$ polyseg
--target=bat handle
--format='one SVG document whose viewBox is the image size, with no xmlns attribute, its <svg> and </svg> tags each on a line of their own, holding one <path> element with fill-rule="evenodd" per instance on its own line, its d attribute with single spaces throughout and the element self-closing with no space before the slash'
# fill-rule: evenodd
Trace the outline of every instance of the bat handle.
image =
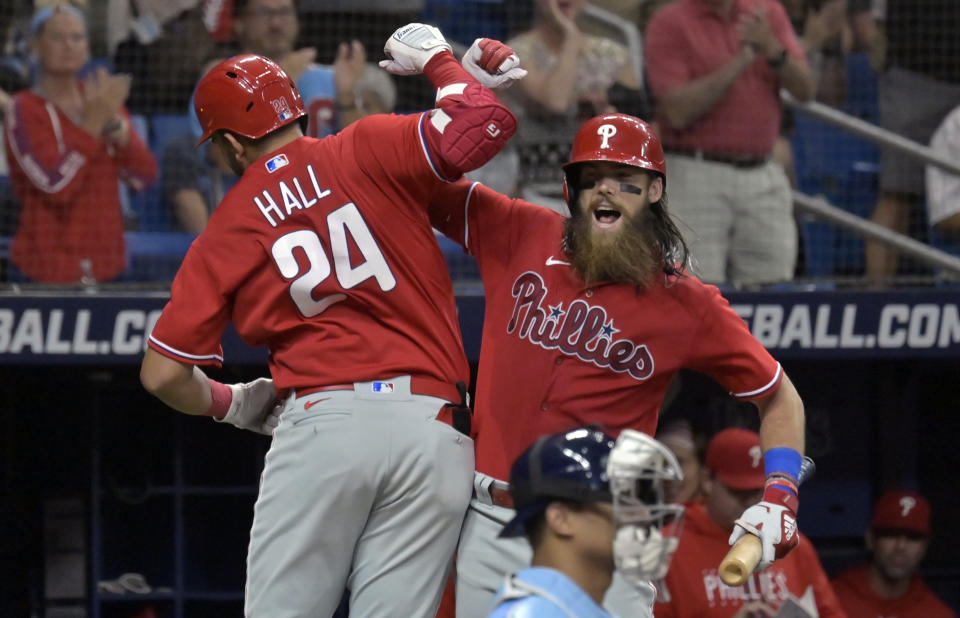
<svg viewBox="0 0 960 618">
<path fill-rule="evenodd" d="M 730 586 L 739 586 L 745 583 L 761 560 L 762 554 L 762 545 L 759 537 L 752 534 L 744 534 L 731 548 L 721 562 L 719 568 L 719 574 L 723 582 Z"/>
</svg>

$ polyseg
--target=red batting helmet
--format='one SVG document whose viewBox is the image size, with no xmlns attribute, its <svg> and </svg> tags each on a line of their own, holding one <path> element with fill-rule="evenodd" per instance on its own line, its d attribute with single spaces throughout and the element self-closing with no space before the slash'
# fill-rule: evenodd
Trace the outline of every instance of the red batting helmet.
<svg viewBox="0 0 960 618">
<path fill-rule="evenodd" d="M 202 129 L 202 135 L 198 141 L 197 146 L 219 130 L 226 130 L 255 140 L 306 115 L 302 99 L 293 81 L 277 63 L 258 55 L 246 54 L 232 57 L 216 65 L 201 80 L 196 89 L 194 100 L 195 110 Z"/>
<path fill-rule="evenodd" d="M 652 127 L 638 118 L 624 114 L 607 114 L 592 118 L 585 122 L 578 131 L 573 142 L 570 160 L 562 166 L 565 172 L 564 193 L 570 206 L 571 212 L 575 212 L 576 191 L 572 191 L 568 177 L 581 163 L 603 161 L 625 164 L 654 172 L 660 175 L 666 184 L 666 163 L 662 146 Z"/>
</svg>

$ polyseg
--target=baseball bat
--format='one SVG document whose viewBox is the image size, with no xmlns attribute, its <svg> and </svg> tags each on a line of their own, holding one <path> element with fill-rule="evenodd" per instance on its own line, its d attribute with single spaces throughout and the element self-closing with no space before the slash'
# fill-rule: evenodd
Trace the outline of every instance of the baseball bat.
<svg viewBox="0 0 960 618">
<path fill-rule="evenodd" d="M 748 533 L 740 538 L 731 548 L 721 562 L 719 568 L 719 574 L 723 582 L 730 586 L 739 586 L 744 584 L 757 566 L 762 556 L 762 545 L 759 537 Z M 812 459 L 805 456 L 802 461 L 798 482 L 799 486 L 815 472 L 815 465 Z"/>
</svg>

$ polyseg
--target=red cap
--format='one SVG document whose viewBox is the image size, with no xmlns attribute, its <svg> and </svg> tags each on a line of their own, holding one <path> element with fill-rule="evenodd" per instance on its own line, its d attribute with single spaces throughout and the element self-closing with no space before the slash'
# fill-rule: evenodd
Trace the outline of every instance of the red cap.
<svg viewBox="0 0 960 618">
<path fill-rule="evenodd" d="M 871 530 L 897 530 L 929 535 L 930 531 L 930 504 L 922 495 L 917 492 L 905 490 L 892 490 L 884 493 L 877 501 L 875 505 L 871 522 Z"/>
<path fill-rule="evenodd" d="M 738 428 L 729 428 L 719 432 L 709 441 L 704 465 L 713 471 L 721 482 L 732 490 L 749 490 L 763 488 L 765 481 L 765 472 L 761 447 L 758 433 L 749 430 Z"/>
</svg>

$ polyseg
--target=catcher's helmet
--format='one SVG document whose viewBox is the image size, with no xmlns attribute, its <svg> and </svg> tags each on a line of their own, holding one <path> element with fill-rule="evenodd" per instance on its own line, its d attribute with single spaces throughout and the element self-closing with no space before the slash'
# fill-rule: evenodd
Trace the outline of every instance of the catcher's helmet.
<svg viewBox="0 0 960 618">
<path fill-rule="evenodd" d="M 541 437 L 514 462 L 510 476 L 510 490 L 517 514 L 503 529 L 500 536 L 507 537 L 523 535 L 526 531 L 526 524 L 541 513 L 550 502 L 557 500 L 570 500 L 580 502 L 611 502 L 612 498 L 607 471 L 607 461 L 616 440 L 601 431 L 590 428 L 579 428 L 568 432 Z"/>
<path fill-rule="evenodd" d="M 198 85 L 194 96 L 194 106 L 202 131 L 197 146 L 219 130 L 226 130 L 255 140 L 306 115 L 302 99 L 293 81 L 278 64 L 264 57 L 252 54 L 244 54 L 227 59 L 213 67 L 202 79 Z"/>
<path fill-rule="evenodd" d="M 575 176 L 581 164 L 589 162 L 613 162 L 632 166 L 659 174 L 666 184 L 666 165 L 664 152 L 659 139 L 652 128 L 641 119 L 625 114 L 607 114 L 592 118 L 584 123 L 578 131 L 573 142 L 570 160 L 563 165 L 564 173 L 564 194 L 572 213 L 576 212 L 576 197 L 578 192 Z"/>
</svg>

